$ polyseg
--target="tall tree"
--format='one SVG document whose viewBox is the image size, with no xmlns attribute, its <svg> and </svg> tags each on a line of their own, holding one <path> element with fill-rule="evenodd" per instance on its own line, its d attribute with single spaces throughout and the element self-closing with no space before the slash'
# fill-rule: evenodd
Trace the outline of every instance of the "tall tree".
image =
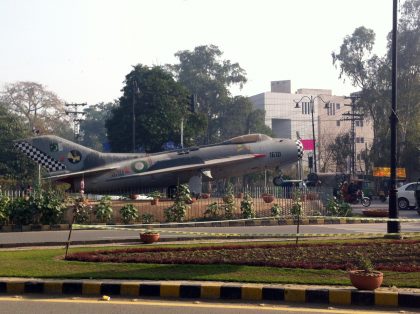
<svg viewBox="0 0 420 314">
<path fill-rule="evenodd" d="M 11 83 L 6 85 L 3 91 L 0 93 L 2 102 L 8 106 L 8 110 L 23 118 L 25 124 L 30 131 L 37 130 L 41 132 L 58 132 L 63 129 L 63 123 L 58 123 L 64 119 L 64 104 L 55 93 L 46 89 L 43 85 L 33 82 L 23 81 L 21 82 Z"/>
<path fill-rule="evenodd" d="M 104 102 L 85 108 L 84 110 L 85 114 L 85 118 L 80 124 L 80 130 L 83 135 L 82 138 L 81 144 L 96 150 L 100 151 L 104 151 L 104 146 L 108 141 L 107 137 L 107 133 L 105 125 L 105 121 L 111 118 L 112 110 L 118 106 L 118 101 L 113 101 L 115 102 L 103 103 Z"/>
<path fill-rule="evenodd" d="M 143 150 L 149 152 L 154 152 L 159 151 L 165 142 L 172 141 L 176 143 L 180 143 L 180 131 L 181 119 L 185 119 L 185 137 L 187 141 L 191 138 L 191 127 L 198 127 L 199 123 L 188 123 L 191 115 L 188 111 L 189 96 L 184 87 L 173 79 L 172 75 L 161 67 L 156 66 L 150 67 L 138 64 L 126 77 L 125 84 L 123 91 L 123 95 L 119 101 L 119 106 L 112 109 L 112 113 L 111 118 L 106 121 L 106 127 L 110 144 L 113 151 L 128 152 L 133 150 L 132 146 L 133 106 L 135 111 L 135 146 L 136 150 Z"/>
<path fill-rule="evenodd" d="M 253 109 L 253 105 L 247 97 L 237 96 L 230 99 L 230 102 L 223 109 L 218 120 L 218 128 L 220 131 L 220 140 L 225 140 L 240 135 L 251 133 L 263 133 L 272 136 L 273 134 L 272 130 L 264 124 L 265 112 L 259 109 L 255 110 Z"/>
<path fill-rule="evenodd" d="M 35 167 L 33 163 L 20 153 L 13 148 L 13 141 L 19 139 L 26 137 L 29 133 L 24 124 L 20 122 L 20 117 L 8 111 L 4 103 L 0 103 L 0 178 L 17 179 L 21 180 L 31 178 L 33 177 Z"/>
<path fill-rule="evenodd" d="M 348 161 L 352 153 L 351 149 L 351 145 L 350 134 L 346 133 L 345 134 L 341 134 L 336 137 L 333 143 L 328 144 L 328 150 L 332 152 L 332 160 L 336 165 L 336 172 L 346 172 L 348 168 Z"/>
<path fill-rule="evenodd" d="M 191 94 L 196 94 L 199 104 L 199 112 L 203 113 L 206 120 L 206 131 L 204 137 L 198 139 L 200 143 L 212 143 L 220 141 L 220 119 L 225 107 L 230 104 L 230 93 L 228 88 L 235 84 L 239 84 L 240 88 L 246 81 L 246 71 L 240 67 L 238 63 L 233 63 L 229 60 L 222 60 L 222 52 L 217 46 L 211 45 L 209 46 L 198 46 L 192 51 L 186 50 L 177 52 L 175 55 L 179 60 L 178 64 L 167 66 L 175 75 L 179 82 L 185 86 Z"/>
<path fill-rule="evenodd" d="M 358 27 L 352 35 L 345 38 L 340 48 L 340 52 L 332 54 L 334 64 L 340 68 L 340 78 L 349 78 L 353 85 L 361 89 L 361 95 L 360 104 L 369 118 L 373 120 L 374 134 L 374 142 L 371 154 L 375 165 L 380 166 L 389 164 L 389 124 L 384 122 L 389 120 L 391 105 L 391 35 L 388 36 L 388 52 L 383 58 L 371 54 L 374 43 L 374 32 L 363 27 Z M 420 132 L 417 123 L 420 117 L 420 0 L 407 0 L 402 7 L 399 25 L 397 54 L 398 62 L 398 115 L 399 119 L 398 130 L 398 161 L 400 165 L 406 168 L 408 173 L 414 178 L 420 174 L 420 153 L 417 136 Z"/>
</svg>

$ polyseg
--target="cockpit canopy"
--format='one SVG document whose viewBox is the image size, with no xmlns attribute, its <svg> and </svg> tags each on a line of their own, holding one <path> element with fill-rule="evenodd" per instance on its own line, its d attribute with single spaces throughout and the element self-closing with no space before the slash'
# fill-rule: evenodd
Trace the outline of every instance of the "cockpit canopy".
<svg viewBox="0 0 420 314">
<path fill-rule="evenodd" d="M 272 138 L 264 134 L 249 134 L 240 136 L 224 141 L 223 144 L 238 144 L 251 143 L 264 141 L 268 140 L 272 140 Z"/>
</svg>

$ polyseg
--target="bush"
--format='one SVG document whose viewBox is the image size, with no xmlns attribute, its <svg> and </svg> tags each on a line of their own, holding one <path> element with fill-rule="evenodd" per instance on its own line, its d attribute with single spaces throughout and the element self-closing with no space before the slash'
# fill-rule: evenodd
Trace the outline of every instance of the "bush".
<svg viewBox="0 0 420 314">
<path fill-rule="evenodd" d="M 73 207 L 74 222 L 81 224 L 85 223 L 89 221 L 91 210 L 92 212 L 92 207 L 89 202 L 88 200 L 83 197 L 79 197 L 74 200 Z"/>
<path fill-rule="evenodd" d="M 208 205 L 204 214 L 205 219 L 206 218 L 215 219 L 220 218 L 220 210 L 218 204 L 217 206 L 217 202 L 212 202 L 212 203 Z"/>
<path fill-rule="evenodd" d="M 189 208 L 188 203 L 192 202 L 191 194 L 189 189 L 187 185 L 183 184 L 178 187 L 176 196 L 174 204 L 164 210 L 164 214 L 167 222 L 180 222 L 184 221 L 186 214 L 187 209 Z"/>
<path fill-rule="evenodd" d="M 303 213 L 302 212 L 302 203 L 301 194 L 300 190 L 296 189 L 293 193 L 292 200 L 292 206 L 290 210 L 291 214 L 292 215 L 294 219 L 298 219 Z"/>
<path fill-rule="evenodd" d="M 39 212 L 40 216 L 40 223 L 45 224 L 51 225 L 60 223 L 62 219 L 64 210 L 64 201 L 63 197 L 61 197 L 59 193 L 53 190 L 48 190 L 41 193 L 36 193 L 33 198 L 34 200 L 33 204 L 34 210 Z M 31 201 L 32 195 L 30 199 Z"/>
<path fill-rule="evenodd" d="M 0 224 L 5 224 L 8 222 L 9 218 L 9 211 L 10 199 L 5 195 L 1 194 L 1 191 L 0 193 Z"/>
<path fill-rule="evenodd" d="M 104 196 L 100 201 L 98 205 L 96 205 L 95 210 L 95 215 L 98 221 L 105 223 L 109 221 L 111 219 L 113 211 L 112 208 L 112 202 L 110 197 L 108 196 Z"/>
<path fill-rule="evenodd" d="M 34 222 L 34 218 L 35 214 L 33 211 L 33 207 L 29 205 L 29 200 L 24 198 L 15 198 L 9 205 L 10 220 L 13 224 L 20 225 L 26 225 L 31 224 Z"/>
<path fill-rule="evenodd" d="M 334 197 L 330 197 L 326 206 L 326 216 L 345 217 L 350 216 L 352 215 L 352 211 L 351 206 L 347 203 Z"/>
<path fill-rule="evenodd" d="M 224 212 L 224 217 L 227 219 L 231 219 L 233 218 L 233 214 L 236 209 L 235 202 L 234 194 L 233 190 L 233 186 L 229 183 L 227 186 L 225 195 L 223 198 L 224 205 L 223 203 L 222 208 Z"/>
<path fill-rule="evenodd" d="M 154 217 L 153 215 L 149 213 L 144 213 L 146 214 L 142 214 L 141 218 L 141 222 L 144 224 L 149 224 L 154 222 Z"/>
<path fill-rule="evenodd" d="M 136 207 L 132 204 L 126 204 L 120 208 L 120 213 L 121 219 L 125 225 L 126 224 L 127 224 L 134 220 L 138 219 L 138 211 Z"/>
<path fill-rule="evenodd" d="M 241 209 L 242 217 L 246 219 L 250 218 L 254 218 L 256 217 L 255 210 L 253 207 L 252 197 L 251 197 L 249 193 L 245 193 L 244 199 L 241 202 Z"/>
<path fill-rule="evenodd" d="M 270 211 L 271 209 L 271 216 L 275 217 L 279 217 L 281 213 L 282 209 L 279 204 L 275 204 L 271 207 Z"/>
</svg>

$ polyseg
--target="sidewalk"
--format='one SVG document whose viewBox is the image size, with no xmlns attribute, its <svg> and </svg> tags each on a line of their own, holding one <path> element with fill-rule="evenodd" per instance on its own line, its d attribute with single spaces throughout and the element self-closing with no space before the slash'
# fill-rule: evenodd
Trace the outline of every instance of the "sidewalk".
<svg viewBox="0 0 420 314">
<path fill-rule="evenodd" d="M 51 279 L 17 278 L 0 278 L 0 294 L 41 294 L 71 296 L 97 296 L 106 298 L 115 296 L 132 298 L 145 297 L 151 297 L 185 299 L 208 299 L 264 301 L 294 303 L 311 303 L 335 305 L 380 306 L 399 308 L 420 308 L 420 289 L 379 288 L 374 291 L 362 291 L 351 287 L 295 285 L 251 284 L 221 282 L 189 281 L 152 281 L 108 280 L 75 280 L 65 279 L 55 280 Z"/>
</svg>

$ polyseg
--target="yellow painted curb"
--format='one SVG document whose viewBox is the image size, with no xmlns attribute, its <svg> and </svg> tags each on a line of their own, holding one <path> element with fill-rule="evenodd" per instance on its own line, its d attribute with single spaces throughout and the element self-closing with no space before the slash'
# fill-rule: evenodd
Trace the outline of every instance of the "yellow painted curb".
<svg viewBox="0 0 420 314">
<path fill-rule="evenodd" d="M 201 298 L 218 299 L 220 298 L 220 285 L 210 285 L 206 284 L 205 286 L 201 286 Z"/>
<path fill-rule="evenodd" d="M 331 304 L 350 305 L 351 303 L 351 291 L 349 290 L 338 290 L 332 289 L 334 290 L 329 290 L 329 303 Z"/>
<path fill-rule="evenodd" d="M 398 293 L 396 292 L 387 292 L 375 291 L 375 305 L 386 306 L 398 306 Z"/>
<path fill-rule="evenodd" d="M 120 287 L 120 294 L 123 296 L 139 296 L 139 284 L 129 283 L 122 283 Z"/>
<path fill-rule="evenodd" d="M 170 284 L 162 283 L 160 286 L 160 296 L 163 297 L 179 297 L 180 295 L 180 285 L 178 284 Z"/>
<path fill-rule="evenodd" d="M 301 289 L 297 288 L 289 289 L 291 288 L 286 288 L 284 292 L 284 295 L 285 301 L 296 302 L 305 302 L 306 300 L 306 289 L 302 288 Z"/>
<path fill-rule="evenodd" d="M 242 286 L 241 290 L 242 294 L 242 299 L 247 300 L 262 300 L 262 287 L 250 286 Z"/>
</svg>

